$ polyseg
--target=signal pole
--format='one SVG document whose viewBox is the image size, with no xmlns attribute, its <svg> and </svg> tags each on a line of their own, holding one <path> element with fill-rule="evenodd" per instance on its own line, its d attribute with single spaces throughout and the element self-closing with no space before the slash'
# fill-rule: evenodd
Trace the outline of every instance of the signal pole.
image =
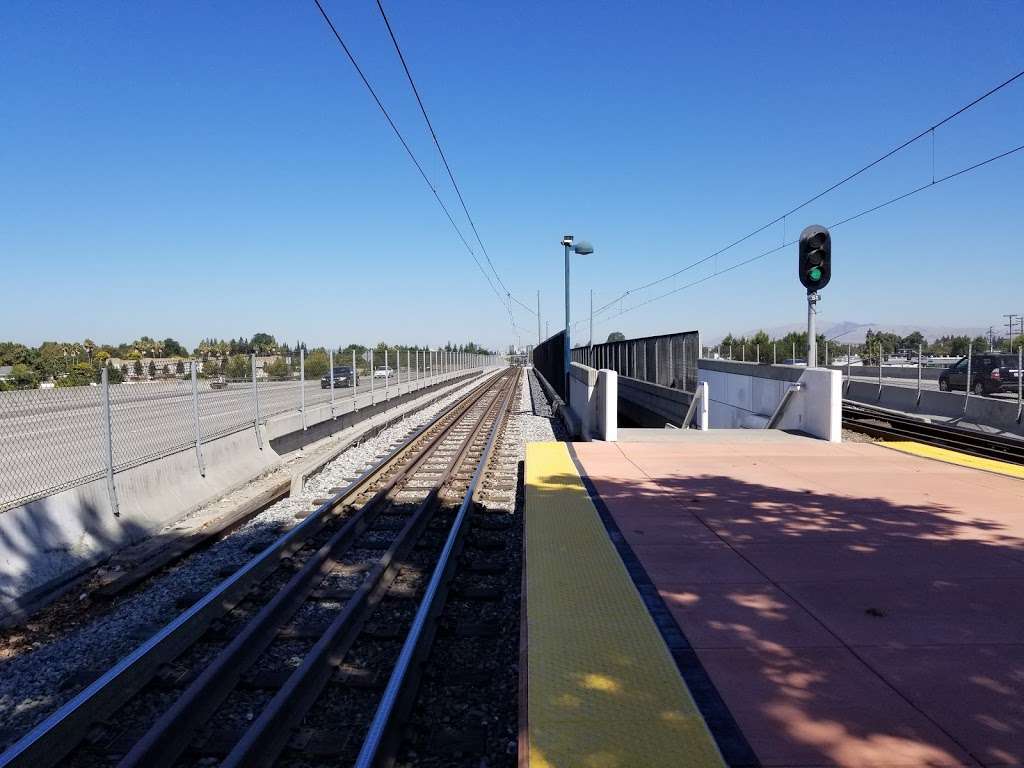
<svg viewBox="0 0 1024 768">
<path fill-rule="evenodd" d="M 808 353 L 807 368 L 816 367 L 816 306 L 819 296 L 817 291 L 811 291 L 807 293 L 808 313 Z"/>
<path fill-rule="evenodd" d="M 541 333 L 541 321 L 540 298 L 540 292 L 541 291 L 537 290 L 537 324 L 538 342 L 538 346 L 543 340 Z"/>
</svg>

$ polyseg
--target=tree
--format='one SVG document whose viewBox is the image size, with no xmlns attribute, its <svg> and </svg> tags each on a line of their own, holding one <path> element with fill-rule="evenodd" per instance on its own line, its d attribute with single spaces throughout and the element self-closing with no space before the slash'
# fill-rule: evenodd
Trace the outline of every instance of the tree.
<svg viewBox="0 0 1024 768">
<path fill-rule="evenodd" d="M 249 377 L 250 373 L 250 367 L 249 357 L 239 354 L 231 357 L 227 367 L 227 376 L 232 379 L 245 379 Z"/>
<path fill-rule="evenodd" d="M 88 386 L 96 381 L 96 371 L 90 363 L 86 362 L 83 362 L 72 365 L 67 374 L 56 381 L 56 387 L 65 387 Z"/>
<path fill-rule="evenodd" d="M 135 377 L 141 377 L 143 373 L 143 367 L 140 359 L 138 357 L 134 359 L 132 369 L 133 367 L 133 373 Z"/>
<path fill-rule="evenodd" d="M 122 365 L 120 370 L 108 362 L 106 364 L 106 368 L 108 376 L 108 382 L 111 384 L 116 384 L 121 383 L 124 379 L 123 369 L 126 369 L 126 366 Z"/>
<path fill-rule="evenodd" d="M 10 382 L 15 389 L 35 389 L 39 383 L 39 378 L 37 373 L 27 365 L 23 363 L 17 363 L 12 366 Z"/>
<path fill-rule="evenodd" d="M 606 343 L 621 341 L 625 341 L 626 339 L 625 335 L 620 332 L 616 331 L 612 332 L 608 335 Z"/>
<path fill-rule="evenodd" d="M 154 379 L 156 375 L 156 367 L 155 362 L 151 359 L 148 365 L 148 370 L 147 372 L 150 379 Z"/>
<path fill-rule="evenodd" d="M 265 333 L 255 333 L 251 340 L 251 346 L 255 354 L 263 356 L 268 355 L 275 354 L 277 350 L 277 342 L 273 335 Z"/>
<path fill-rule="evenodd" d="M 187 357 L 188 355 L 186 348 L 173 338 L 167 337 L 162 343 L 163 354 L 167 356 L 176 357 Z"/>
<path fill-rule="evenodd" d="M 184 362 L 182 359 L 177 360 L 175 370 L 178 375 L 182 375 L 185 373 Z"/>
<path fill-rule="evenodd" d="M 322 350 L 314 350 L 305 358 L 305 375 L 307 380 L 312 379 L 317 379 L 324 375 L 327 371 L 329 366 L 329 359 L 327 354 Z"/>
<path fill-rule="evenodd" d="M 263 369 L 267 376 L 274 379 L 284 379 L 292 377 L 290 368 L 282 357 L 278 357 Z"/>
</svg>

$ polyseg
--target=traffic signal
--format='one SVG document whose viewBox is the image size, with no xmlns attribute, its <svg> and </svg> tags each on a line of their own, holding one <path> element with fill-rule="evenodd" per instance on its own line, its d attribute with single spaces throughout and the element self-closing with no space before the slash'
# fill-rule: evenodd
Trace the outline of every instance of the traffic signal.
<svg viewBox="0 0 1024 768">
<path fill-rule="evenodd" d="M 825 287 L 829 282 L 831 275 L 831 241 L 828 229 L 814 224 L 804 229 L 799 240 L 799 277 L 801 282 L 807 289 L 809 293 Z"/>
</svg>

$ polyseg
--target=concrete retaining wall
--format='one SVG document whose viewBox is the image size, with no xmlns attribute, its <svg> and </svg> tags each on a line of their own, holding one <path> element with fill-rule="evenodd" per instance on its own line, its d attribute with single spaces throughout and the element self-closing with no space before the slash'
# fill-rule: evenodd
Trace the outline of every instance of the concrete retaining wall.
<svg viewBox="0 0 1024 768">
<path fill-rule="evenodd" d="M 1024 425 L 1018 419 L 1017 402 L 971 395 L 967 400 L 967 407 L 965 412 L 965 394 L 961 392 L 951 393 L 922 389 L 919 399 L 916 388 L 883 385 L 880 389 L 877 384 L 863 381 L 852 381 L 843 384 L 844 395 L 849 400 L 879 407 L 947 421 L 965 427 L 991 432 L 1003 432 L 1024 437 Z"/>
<path fill-rule="evenodd" d="M 279 414 L 260 427 L 259 441 L 256 429 L 252 427 L 203 444 L 206 474 L 200 475 L 195 450 L 191 448 L 115 474 L 119 516 L 115 516 L 104 478 L 0 513 L 0 621 L 67 582 L 120 549 L 137 542 L 171 522 L 240 487 L 280 465 L 280 455 L 327 436 L 365 418 L 445 386 L 480 375 L 484 371 L 476 370 L 443 377 L 437 384 L 363 408 L 352 414 L 352 402 L 335 401 L 337 418 L 333 420 L 329 403 L 306 408 L 306 431 L 299 413 Z"/>
<path fill-rule="evenodd" d="M 619 412 L 631 422 L 641 427 L 660 428 L 668 424 L 678 427 L 682 424 L 692 399 L 692 395 L 680 390 L 628 377 L 619 377 Z"/>
<path fill-rule="evenodd" d="M 918 371 L 916 367 L 882 366 L 882 378 L 892 378 L 916 380 L 918 376 Z M 852 376 L 857 377 L 878 378 L 878 367 L 854 365 L 849 369 Z M 921 378 L 925 381 L 937 381 L 944 368 L 927 367 L 921 369 Z M 840 371 L 845 377 L 847 370 L 846 366 L 830 366 L 831 370 Z"/>
<path fill-rule="evenodd" d="M 710 428 L 765 428 L 789 389 L 798 383 L 800 387 L 791 397 L 776 428 L 796 430 L 834 442 L 841 440 L 842 377 L 838 371 L 821 368 L 761 365 L 754 363 L 700 359 L 697 379 L 708 384 Z"/>
</svg>

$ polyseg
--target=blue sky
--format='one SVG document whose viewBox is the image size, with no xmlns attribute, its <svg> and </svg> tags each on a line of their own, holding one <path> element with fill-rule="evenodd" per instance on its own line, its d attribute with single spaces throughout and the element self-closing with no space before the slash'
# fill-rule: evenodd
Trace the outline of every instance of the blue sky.
<svg viewBox="0 0 1024 768">
<path fill-rule="evenodd" d="M 5 3 L 0 10 L 0 168 L 0 338 L 126 340 L 145 334 L 196 343 L 203 335 L 231 337 L 263 331 L 312 343 L 481 341 L 503 345 L 515 339 L 506 316 L 310 2 Z M 390 2 L 384 4 L 491 257 L 510 290 L 532 307 L 540 289 L 543 317 L 554 330 L 563 323 L 560 236 L 566 231 L 593 242 L 597 253 L 574 263 L 574 314 L 584 316 L 591 287 L 597 304 L 723 247 L 1024 68 L 1024 3 L 574 3 Z M 1023 309 L 1024 157 L 1023 152 L 834 231 L 834 278 L 822 297 L 822 320 L 984 327 Z M 802 321 L 805 311 L 792 248 L 597 325 L 595 336 L 619 329 L 630 336 L 695 328 L 710 336 Z M 372 0 L 330 1 L 326 7 L 454 213 L 459 209 Z M 720 269 L 773 246 L 810 223 L 828 224 L 930 180 L 933 148 L 928 139 L 772 229 L 719 258 Z M 1024 78 L 935 133 L 935 166 L 939 176 L 1024 142 Z M 708 275 L 708 264 L 621 304 L 626 309 L 662 290 Z M 524 343 L 535 339 L 536 318 L 517 309 Z"/>
</svg>

